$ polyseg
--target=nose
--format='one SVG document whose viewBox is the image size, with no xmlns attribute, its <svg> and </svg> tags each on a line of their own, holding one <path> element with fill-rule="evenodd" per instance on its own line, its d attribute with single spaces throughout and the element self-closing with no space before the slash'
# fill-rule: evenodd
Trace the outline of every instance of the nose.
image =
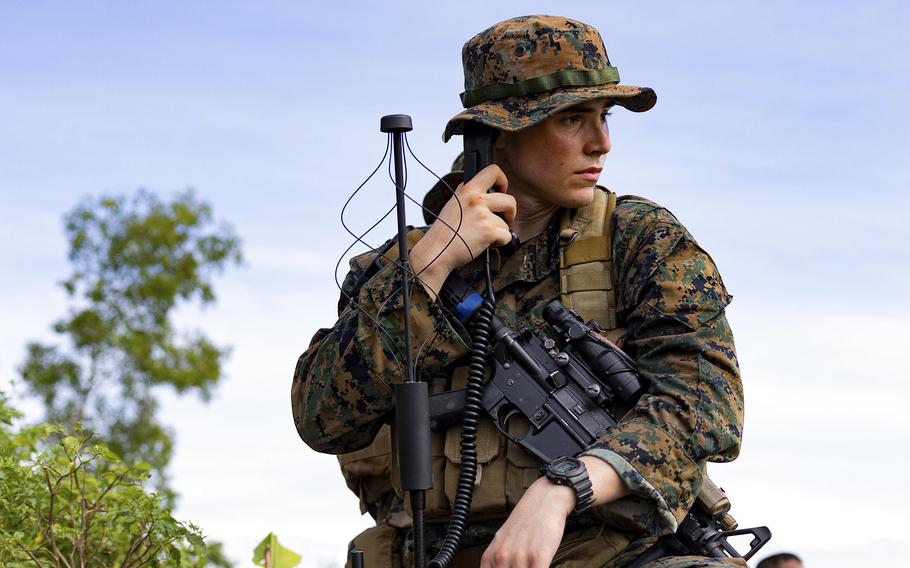
<svg viewBox="0 0 910 568">
<path fill-rule="evenodd" d="M 606 122 L 595 120 L 590 126 L 588 139 L 586 142 L 585 152 L 589 155 L 593 155 L 600 157 L 608 153 L 611 148 L 611 144 L 608 126 Z"/>
</svg>

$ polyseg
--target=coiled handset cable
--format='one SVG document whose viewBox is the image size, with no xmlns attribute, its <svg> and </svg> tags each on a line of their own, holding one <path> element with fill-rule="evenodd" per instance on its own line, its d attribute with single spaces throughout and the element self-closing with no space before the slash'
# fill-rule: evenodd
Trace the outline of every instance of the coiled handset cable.
<svg viewBox="0 0 910 568">
<path fill-rule="evenodd" d="M 477 473 L 476 437 L 479 420 L 483 413 L 482 402 L 486 362 L 491 340 L 491 323 L 494 312 L 494 305 L 487 299 L 482 299 L 471 319 L 472 346 L 469 354 L 468 373 L 462 422 L 463 429 L 460 442 L 461 456 L 460 469 L 450 521 L 446 536 L 440 550 L 430 563 L 430 568 L 445 568 L 453 559 L 459 548 L 464 532 L 467 527 Z"/>
<path fill-rule="evenodd" d="M 482 298 L 475 292 L 456 274 L 450 276 L 441 292 L 443 302 L 452 308 L 461 322 L 469 324 L 472 342 L 468 363 L 468 373 L 460 444 L 461 454 L 460 470 L 448 530 L 440 550 L 430 563 L 430 568 L 445 568 L 450 564 L 458 550 L 468 523 L 477 472 L 477 460 L 476 437 L 479 421 L 484 411 L 482 406 L 485 372 L 492 334 L 492 321 L 495 310 L 495 301 L 490 264 L 490 249 L 484 252 L 484 264 L 486 280 L 486 298 Z M 475 121 L 465 121 L 464 126 L 464 183 L 470 181 L 478 172 L 492 163 L 493 144 L 499 131 Z M 512 233 L 511 243 L 500 249 L 504 255 L 513 252 L 519 244 L 516 233 Z"/>
</svg>

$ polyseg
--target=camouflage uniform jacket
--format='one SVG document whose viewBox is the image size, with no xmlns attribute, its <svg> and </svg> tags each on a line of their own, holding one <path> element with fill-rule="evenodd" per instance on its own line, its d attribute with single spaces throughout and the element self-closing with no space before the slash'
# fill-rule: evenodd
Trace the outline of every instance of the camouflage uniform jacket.
<svg viewBox="0 0 910 568">
<path fill-rule="evenodd" d="M 628 329 L 624 349 L 637 361 L 651 388 L 612 430 L 584 453 L 606 460 L 621 476 L 633 495 L 595 509 L 600 518 L 617 518 L 621 526 L 653 535 L 672 533 L 691 505 L 700 488 L 707 461 L 730 461 L 739 454 L 743 415 L 743 396 L 732 334 L 723 311 L 731 299 L 711 258 L 669 211 L 647 200 L 621 198 L 614 214 L 613 265 L 619 322 Z M 339 319 L 333 328 L 319 330 L 296 366 L 291 404 L 299 436 L 316 451 L 339 454 L 368 446 L 391 412 L 393 401 L 392 385 L 405 380 L 398 361 L 403 361 L 401 282 L 396 264 L 369 272 L 377 254 L 369 252 L 354 259 L 342 289 L 364 309 L 356 310 L 344 296 L 339 303 Z M 525 243 L 517 252 L 494 263 L 493 284 L 497 301 L 497 315 L 514 330 L 526 325 L 541 327 L 543 306 L 559 296 L 559 236 L 557 216 L 537 242 Z M 412 330 L 417 371 L 422 377 L 438 376 L 464 360 L 470 340 L 467 330 L 419 285 L 411 287 Z M 485 287 L 479 261 L 459 271 L 480 291 Z M 371 318 L 382 324 L 380 333 Z"/>
</svg>

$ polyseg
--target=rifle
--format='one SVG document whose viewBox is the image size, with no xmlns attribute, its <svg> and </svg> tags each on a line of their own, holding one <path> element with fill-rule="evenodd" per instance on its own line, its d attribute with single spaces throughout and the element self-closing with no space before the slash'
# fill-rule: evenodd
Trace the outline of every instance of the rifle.
<svg viewBox="0 0 910 568">
<path fill-rule="evenodd" d="M 545 309 L 543 315 L 549 327 L 542 332 L 528 328 L 515 332 L 495 316 L 491 317 L 493 376 L 483 389 L 482 405 L 501 433 L 546 464 L 558 458 L 578 455 L 617 424 L 611 408 L 631 407 L 647 389 L 646 381 L 639 375 L 636 363 L 618 347 L 604 337 L 596 321 L 586 323 L 575 313 L 555 299 Z M 770 530 L 764 526 L 737 530 L 738 522 L 729 514 L 730 501 L 719 487 L 706 477 L 691 510 L 679 525 L 676 534 L 663 537 L 631 566 L 641 566 L 654 559 L 673 554 L 750 558 L 770 540 Z M 479 296 L 456 274 L 447 281 L 441 296 L 464 323 L 470 321 L 479 306 Z M 458 419 L 457 411 L 465 396 L 463 390 L 430 397 L 430 419 L 433 429 L 440 429 Z M 753 535 L 748 551 L 743 554 L 730 544 L 729 536 Z M 526 433 L 517 436 L 510 433 L 509 422 L 520 415 L 530 424 Z"/>
</svg>

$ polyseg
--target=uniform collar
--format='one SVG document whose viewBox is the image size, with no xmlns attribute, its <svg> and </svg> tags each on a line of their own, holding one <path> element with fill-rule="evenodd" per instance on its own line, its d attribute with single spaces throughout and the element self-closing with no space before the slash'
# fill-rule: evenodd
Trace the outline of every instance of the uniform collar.
<svg viewBox="0 0 910 568">
<path fill-rule="evenodd" d="M 521 244 L 517 250 L 510 255 L 502 255 L 498 249 L 491 249 L 491 267 L 493 271 L 493 285 L 496 292 L 518 281 L 537 282 L 551 274 L 559 265 L 559 228 L 563 210 L 558 210 L 551 218 L 544 232 L 536 238 Z M 471 262 L 461 271 L 479 292 L 486 288 L 482 256 Z"/>
</svg>

